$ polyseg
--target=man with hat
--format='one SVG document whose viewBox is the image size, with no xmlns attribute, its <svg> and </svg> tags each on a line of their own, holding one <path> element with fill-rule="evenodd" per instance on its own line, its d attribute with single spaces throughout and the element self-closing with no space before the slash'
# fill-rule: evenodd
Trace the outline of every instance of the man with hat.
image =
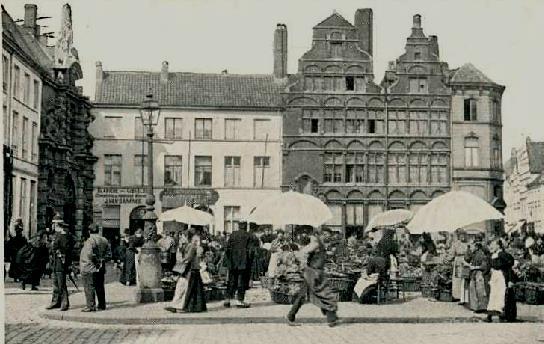
<svg viewBox="0 0 544 344">
<path fill-rule="evenodd" d="M 105 287 L 105 277 L 106 269 L 105 265 L 112 258 L 111 246 L 108 240 L 104 237 L 99 234 L 99 226 L 93 223 L 89 228 L 90 237 L 88 240 L 92 241 L 92 246 L 97 248 L 98 254 L 98 270 L 94 274 L 94 280 L 95 286 L 96 296 L 98 300 L 98 310 L 106 310 Z"/>
<path fill-rule="evenodd" d="M 13 226 L 14 231 L 15 235 L 9 239 L 6 250 L 8 251 L 9 261 L 10 259 L 9 277 L 13 278 L 15 282 L 19 281 L 21 273 L 19 264 L 16 260 L 18 252 L 27 244 L 27 240 L 23 235 L 23 223 L 21 218 L 17 218 Z"/>
<path fill-rule="evenodd" d="M 61 311 L 66 311 L 69 307 L 69 301 L 66 281 L 67 275 L 69 272 L 71 261 L 72 244 L 68 232 L 67 234 L 68 226 L 62 219 L 58 212 L 53 219 L 53 226 L 56 233 L 53 242 L 52 247 L 53 265 L 52 263 L 53 281 L 53 289 L 52 302 L 46 309 L 60 308 Z"/>
</svg>

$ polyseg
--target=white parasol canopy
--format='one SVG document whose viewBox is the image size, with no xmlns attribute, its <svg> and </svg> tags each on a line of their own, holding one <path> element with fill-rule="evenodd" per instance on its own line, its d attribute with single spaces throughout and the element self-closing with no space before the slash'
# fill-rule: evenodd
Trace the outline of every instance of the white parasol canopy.
<svg viewBox="0 0 544 344">
<path fill-rule="evenodd" d="M 211 225 L 213 222 L 213 216 L 209 213 L 192 208 L 188 206 L 183 206 L 174 209 L 168 210 L 162 213 L 159 217 L 159 221 L 165 222 L 172 221 L 183 223 L 191 225 Z"/>
<path fill-rule="evenodd" d="M 419 234 L 425 232 L 454 231 L 454 230 L 487 220 L 499 220 L 505 218 L 502 214 L 485 201 L 477 196 L 465 191 L 451 191 L 432 200 L 420 209 L 407 226 L 412 234 Z"/>
<path fill-rule="evenodd" d="M 369 231 L 376 228 L 381 227 L 398 225 L 398 224 L 409 221 L 413 217 L 413 213 L 411 211 L 404 209 L 396 209 L 392 210 L 388 210 L 373 217 L 367 226 L 365 231 Z"/>
<path fill-rule="evenodd" d="M 292 191 L 288 191 L 263 201 L 245 220 L 249 222 L 254 222 L 258 224 L 269 224 L 280 227 L 287 225 L 309 225 L 315 227 L 319 226 L 332 218 L 332 213 L 325 203 L 313 196 Z"/>
</svg>

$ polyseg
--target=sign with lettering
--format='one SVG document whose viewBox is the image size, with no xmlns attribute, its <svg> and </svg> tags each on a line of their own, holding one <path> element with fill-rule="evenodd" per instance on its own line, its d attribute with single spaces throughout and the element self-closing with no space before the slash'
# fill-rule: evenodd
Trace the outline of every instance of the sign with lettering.
<svg viewBox="0 0 544 344">
<path fill-rule="evenodd" d="M 94 196 L 95 200 L 100 201 L 104 205 L 110 205 L 133 204 L 142 204 L 145 202 L 146 192 L 145 188 L 141 187 L 101 187 L 96 189 L 96 192 Z"/>
<path fill-rule="evenodd" d="M 162 207 L 171 209 L 185 205 L 191 206 L 196 204 L 209 206 L 215 204 L 219 198 L 219 195 L 216 190 L 210 189 L 200 189 L 180 188 L 178 189 L 165 189 L 160 194 L 160 199 L 162 203 Z"/>
</svg>

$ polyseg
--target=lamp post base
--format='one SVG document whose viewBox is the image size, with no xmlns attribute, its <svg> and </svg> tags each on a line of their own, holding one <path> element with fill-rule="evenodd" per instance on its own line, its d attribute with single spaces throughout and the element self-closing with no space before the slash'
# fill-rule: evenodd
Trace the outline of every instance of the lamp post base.
<svg viewBox="0 0 544 344">
<path fill-rule="evenodd" d="M 164 300 L 164 292 L 162 288 L 143 288 L 141 289 L 137 289 L 135 297 L 135 302 L 138 303 L 142 303 L 163 302 Z"/>
</svg>

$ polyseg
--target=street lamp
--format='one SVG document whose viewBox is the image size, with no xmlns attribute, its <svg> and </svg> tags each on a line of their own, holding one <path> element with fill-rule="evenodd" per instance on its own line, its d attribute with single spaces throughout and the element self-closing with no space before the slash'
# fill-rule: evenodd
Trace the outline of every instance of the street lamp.
<svg viewBox="0 0 544 344">
<path fill-rule="evenodd" d="M 145 242 L 140 251 L 138 269 L 138 286 L 136 296 L 136 302 L 140 303 L 151 302 L 160 302 L 164 300 L 164 293 L 161 285 L 162 271 L 160 259 L 160 249 L 156 242 L 157 237 L 156 228 L 157 215 L 154 211 L 155 198 L 153 187 L 153 127 L 157 125 L 160 115 L 160 108 L 158 102 L 153 99 L 153 94 L 148 94 L 140 107 L 141 118 L 144 130 L 147 134 L 148 158 L 148 180 L 146 200 L 146 212 L 143 218 L 144 222 L 144 234 Z"/>
</svg>

